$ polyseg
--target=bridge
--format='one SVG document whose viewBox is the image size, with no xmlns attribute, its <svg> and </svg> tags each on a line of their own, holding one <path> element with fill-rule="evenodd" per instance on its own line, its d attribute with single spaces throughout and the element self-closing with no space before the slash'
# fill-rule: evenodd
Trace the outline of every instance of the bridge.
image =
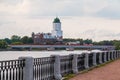
<svg viewBox="0 0 120 80">
<path fill-rule="evenodd" d="M 81 49 L 93 49 L 106 50 L 114 50 L 115 48 L 115 46 L 102 46 L 96 45 L 92 46 L 94 45 L 91 46 L 87 45 L 89 46 L 79 45 L 8 45 L 13 49 L 23 49 L 27 48 L 31 50 L 33 49 L 31 48 L 36 48 L 40 49 L 41 48 L 45 48 L 49 50 L 50 49 L 63 48 L 68 49 L 66 48 L 71 49 L 71 48 L 74 49 L 76 48 Z"/>
</svg>

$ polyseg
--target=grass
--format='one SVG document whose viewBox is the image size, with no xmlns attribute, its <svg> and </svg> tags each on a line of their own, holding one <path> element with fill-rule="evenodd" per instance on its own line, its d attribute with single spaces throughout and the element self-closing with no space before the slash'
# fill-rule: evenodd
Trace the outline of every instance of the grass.
<svg viewBox="0 0 120 80">
<path fill-rule="evenodd" d="M 65 75 L 66 76 L 62 79 L 64 80 L 68 80 L 74 77 L 79 74 L 87 73 L 92 70 L 96 68 L 99 68 L 104 66 L 110 63 L 115 61 L 116 60 L 112 60 L 107 62 L 106 63 L 100 64 L 96 66 L 91 67 L 88 69 L 84 69 L 86 70 L 81 71 L 77 74 L 73 74 Z"/>
</svg>

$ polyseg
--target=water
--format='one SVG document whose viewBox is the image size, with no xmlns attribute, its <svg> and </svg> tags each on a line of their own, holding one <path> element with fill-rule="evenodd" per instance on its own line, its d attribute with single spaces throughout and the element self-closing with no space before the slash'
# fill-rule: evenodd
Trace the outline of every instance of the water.
<svg viewBox="0 0 120 80">
<path fill-rule="evenodd" d="M 76 54 L 80 54 L 85 52 L 89 52 L 91 51 L 86 51 L 77 50 L 73 51 L 1 51 L 0 54 L 0 61 L 7 60 L 9 60 L 18 59 L 19 57 L 28 56 L 35 58 L 46 57 L 48 57 L 52 55 L 63 55 Z"/>
</svg>

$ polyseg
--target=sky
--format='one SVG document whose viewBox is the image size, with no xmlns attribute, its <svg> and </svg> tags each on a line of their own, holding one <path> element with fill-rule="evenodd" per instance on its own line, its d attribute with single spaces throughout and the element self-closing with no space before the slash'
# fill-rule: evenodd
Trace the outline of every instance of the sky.
<svg viewBox="0 0 120 80">
<path fill-rule="evenodd" d="M 93 39 L 94 41 L 109 40 L 120 40 L 120 29 L 119 31 L 120 25 L 120 0 L 0 0 L 0 39 L 3 38 L 9 38 L 13 35 L 26 36 L 24 35 L 31 36 L 32 31 L 33 32 L 38 33 L 38 32 L 42 32 L 47 33 L 52 31 L 53 21 L 56 16 L 58 16 L 60 19 L 62 24 L 63 36 L 65 38 L 74 38 Z"/>
</svg>

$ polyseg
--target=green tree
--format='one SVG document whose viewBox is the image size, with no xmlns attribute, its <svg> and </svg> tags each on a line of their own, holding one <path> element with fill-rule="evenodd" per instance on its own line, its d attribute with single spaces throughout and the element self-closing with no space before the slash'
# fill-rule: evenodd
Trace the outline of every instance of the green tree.
<svg viewBox="0 0 120 80">
<path fill-rule="evenodd" d="M 25 36 L 21 38 L 21 42 L 24 44 L 32 44 L 33 42 L 33 41 L 32 37 Z"/>
<path fill-rule="evenodd" d="M 21 42 L 24 44 L 28 44 L 28 41 L 29 37 L 27 36 L 25 36 L 21 38 Z"/>
<path fill-rule="evenodd" d="M 3 49 L 7 48 L 8 44 L 4 41 L 0 41 L 0 48 Z"/>
<path fill-rule="evenodd" d="M 11 38 L 12 43 L 15 42 L 21 42 L 21 37 L 16 35 L 13 35 Z"/>
<path fill-rule="evenodd" d="M 8 43 L 6 44 L 11 44 L 12 43 L 10 39 L 9 38 L 5 38 L 4 41 Z"/>
<path fill-rule="evenodd" d="M 32 37 L 29 37 L 28 39 L 28 43 L 31 44 L 33 44 L 33 40 Z"/>
<path fill-rule="evenodd" d="M 85 42 L 83 43 L 88 44 L 92 44 L 92 40 L 91 39 L 87 39 L 83 41 Z"/>
<path fill-rule="evenodd" d="M 14 45 L 22 45 L 24 43 L 20 42 L 14 42 L 10 44 Z"/>
<path fill-rule="evenodd" d="M 120 50 L 120 41 L 114 40 L 113 42 L 116 50 Z"/>
</svg>

